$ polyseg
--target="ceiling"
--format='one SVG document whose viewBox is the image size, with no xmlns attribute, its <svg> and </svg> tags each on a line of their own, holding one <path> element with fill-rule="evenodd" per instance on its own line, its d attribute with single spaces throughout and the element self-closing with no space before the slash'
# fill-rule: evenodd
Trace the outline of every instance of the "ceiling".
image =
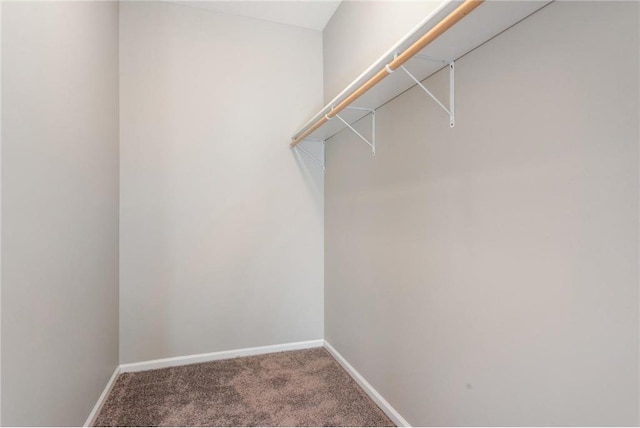
<svg viewBox="0 0 640 428">
<path fill-rule="evenodd" d="M 290 0 L 286 1 L 276 0 L 242 0 L 212 1 L 173 0 L 174 3 L 225 13 L 302 27 L 317 30 L 323 30 L 325 26 L 341 2 L 341 0 Z"/>
</svg>

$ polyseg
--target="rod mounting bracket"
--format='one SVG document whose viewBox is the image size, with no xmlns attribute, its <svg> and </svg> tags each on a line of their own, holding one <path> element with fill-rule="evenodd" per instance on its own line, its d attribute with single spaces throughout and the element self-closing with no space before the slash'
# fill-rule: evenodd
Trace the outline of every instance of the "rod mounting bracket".
<svg viewBox="0 0 640 428">
<path fill-rule="evenodd" d="M 428 95 L 449 115 L 450 123 L 450 127 L 455 127 L 455 61 L 443 60 L 421 55 L 414 56 L 420 59 L 448 63 L 449 73 L 449 107 L 447 107 L 430 91 L 424 86 L 420 80 L 419 80 L 402 65 L 399 67 Z"/>
<path fill-rule="evenodd" d="M 325 141 L 317 139 L 310 139 L 306 138 L 299 142 L 294 148 L 301 151 L 307 155 L 308 157 L 322 168 L 323 174 L 326 170 L 326 160 L 324 152 L 325 152 Z M 322 147 L 323 155 L 322 160 L 319 159 L 312 153 L 302 144 L 306 142 L 310 142 L 321 143 Z"/>
<path fill-rule="evenodd" d="M 375 131 L 376 127 L 375 116 L 376 114 L 375 109 L 364 108 L 354 107 L 349 106 L 344 109 L 367 111 L 371 116 L 371 124 L 372 134 L 371 141 L 365 137 L 359 132 L 349 123 L 345 120 L 338 114 L 335 114 L 334 117 L 336 117 L 342 122 L 353 132 L 368 145 L 369 145 L 372 150 L 372 154 L 375 155 L 376 153 L 376 133 Z"/>
</svg>

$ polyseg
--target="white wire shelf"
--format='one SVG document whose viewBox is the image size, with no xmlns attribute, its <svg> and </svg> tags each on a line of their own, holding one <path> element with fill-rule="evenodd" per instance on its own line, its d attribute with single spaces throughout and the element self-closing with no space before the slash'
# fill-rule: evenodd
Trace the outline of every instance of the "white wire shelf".
<svg viewBox="0 0 640 428">
<path fill-rule="evenodd" d="M 344 121 L 333 118 L 305 137 L 305 140 L 324 142 L 357 121 L 369 114 L 392 99 L 444 67 L 451 67 L 451 100 L 434 100 L 444 109 L 442 118 L 454 126 L 453 103 L 453 62 L 464 55 L 533 13 L 548 4 L 550 0 L 538 0 L 534 1 L 486 1 L 434 40 L 406 63 L 406 71 L 398 69 L 375 85 L 349 105 L 340 115 Z M 390 62 L 397 54 L 401 53 L 461 5 L 462 1 L 453 0 L 444 3 L 411 32 L 390 49 L 312 118 L 293 135 L 292 140 L 296 139 L 327 114 L 338 104 Z"/>
</svg>

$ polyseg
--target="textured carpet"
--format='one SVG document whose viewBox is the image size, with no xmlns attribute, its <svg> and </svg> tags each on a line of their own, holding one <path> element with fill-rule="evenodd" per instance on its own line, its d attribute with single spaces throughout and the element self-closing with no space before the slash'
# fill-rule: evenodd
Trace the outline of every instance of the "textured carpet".
<svg viewBox="0 0 640 428">
<path fill-rule="evenodd" d="M 377 407 L 324 348 L 284 352 L 250 357 L 245 357 L 120 375 L 96 421 L 94 426 L 394 426 L 382 411 Z"/>
</svg>

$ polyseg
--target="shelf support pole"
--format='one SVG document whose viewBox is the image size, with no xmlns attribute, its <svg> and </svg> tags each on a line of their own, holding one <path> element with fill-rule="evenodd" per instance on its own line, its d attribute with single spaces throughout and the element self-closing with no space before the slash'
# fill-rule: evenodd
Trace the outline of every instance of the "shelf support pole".
<svg viewBox="0 0 640 428">
<path fill-rule="evenodd" d="M 325 172 L 326 168 L 324 160 L 322 161 L 319 159 L 314 155 L 306 148 L 301 144 L 297 144 L 294 148 L 299 149 L 308 156 L 312 160 L 321 167 L 323 172 Z M 322 144 L 323 150 L 324 152 L 325 148 L 325 141 L 323 140 L 306 139 L 302 141 L 306 141 L 319 142 Z"/>
<path fill-rule="evenodd" d="M 454 127 L 455 123 L 455 119 L 453 107 L 454 107 L 454 85 L 455 81 L 454 70 L 454 62 L 449 62 L 450 80 L 450 87 L 449 96 L 450 98 L 449 103 L 450 107 L 448 108 L 431 92 L 412 74 L 402 64 L 400 67 L 415 83 L 437 103 L 450 117 L 450 126 Z"/>
<path fill-rule="evenodd" d="M 353 132 L 368 145 L 371 147 L 373 156 L 376 154 L 376 150 L 375 143 L 376 145 L 375 120 L 375 110 L 371 109 L 354 107 L 346 107 L 346 109 L 359 110 L 366 111 L 370 112 L 372 119 L 372 137 L 371 142 L 359 132 L 350 124 L 345 120 L 337 113 L 333 116 L 336 117 L 341 121 Z"/>
<path fill-rule="evenodd" d="M 451 61 L 449 64 L 450 80 L 449 106 L 450 112 L 450 127 L 455 127 L 455 62 Z"/>
</svg>

